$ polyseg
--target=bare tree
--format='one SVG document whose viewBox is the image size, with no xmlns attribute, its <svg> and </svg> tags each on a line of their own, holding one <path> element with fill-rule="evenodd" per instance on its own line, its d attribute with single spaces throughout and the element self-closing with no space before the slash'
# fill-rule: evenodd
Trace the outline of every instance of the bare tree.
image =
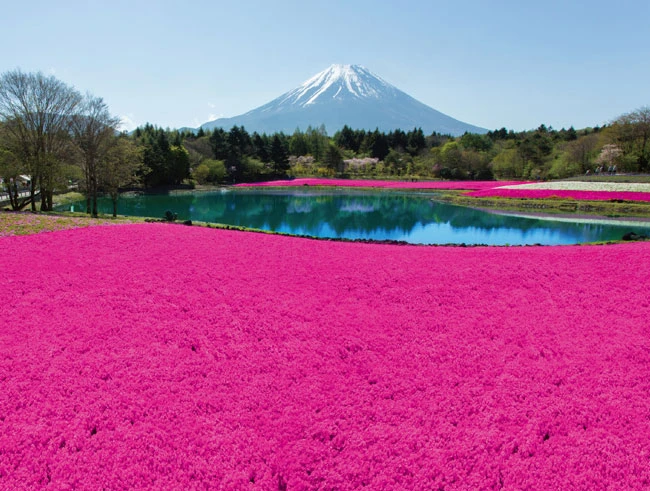
<svg viewBox="0 0 650 491">
<path fill-rule="evenodd" d="M 0 78 L 0 118 L 5 124 L 9 138 L 12 142 L 13 152 L 24 164 L 31 177 L 30 195 L 32 210 L 36 210 L 35 197 L 37 186 L 41 193 L 41 210 L 48 211 L 52 209 L 52 196 L 62 155 L 68 145 L 72 119 L 81 100 L 80 94 L 74 89 L 52 76 L 47 77 L 41 73 L 24 73 L 18 69 L 3 74 Z"/>
<path fill-rule="evenodd" d="M 72 117 L 72 128 L 75 142 L 80 153 L 81 166 L 84 176 L 87 201 L 87 212 L 96 217 L 98 213 L 97 204 L 100 168 L 105 165 L 110 150 L 115 140 L 116 129 L 119 124 L 119 119 L 111 115 L 103 99 L 87 94 L 80 106 L 78 113 Z"/>
</svg>

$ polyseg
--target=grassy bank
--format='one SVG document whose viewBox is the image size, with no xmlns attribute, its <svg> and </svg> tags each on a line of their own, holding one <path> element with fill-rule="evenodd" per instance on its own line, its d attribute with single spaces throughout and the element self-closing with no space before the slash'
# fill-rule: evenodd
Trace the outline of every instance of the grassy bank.
<svg viewBox="0 0 650 491">
<path fill-rule="evenodd" d="M 92 218 L 85 214 L 81 213 L 41 213 L 0 211 L 0 237 L 16 235 L 28 235 L 59 230 L 75 228 L 83 228 L 92 226 L 125 223 L 139 222 L 144 220 L 137 217 L 120 217 L 116 218 L 108 217 Z"/>
<path fill-rule="evenodd" d="M 575 213 L 614 217 L 650 217 L 650 203 L 627 201 L 623 202 L 611 201 L 585 201 L 554 198 L 550 199 L 519 199 L 492 197 L 484 198 L 465 196 L 460 191 L 442 191 L 434 198 L 441 201 L 462 206 L 499 209 L 506 211 L 518 211 L 522 212 L 541 211 L 548 213 Z"/>
</svg>

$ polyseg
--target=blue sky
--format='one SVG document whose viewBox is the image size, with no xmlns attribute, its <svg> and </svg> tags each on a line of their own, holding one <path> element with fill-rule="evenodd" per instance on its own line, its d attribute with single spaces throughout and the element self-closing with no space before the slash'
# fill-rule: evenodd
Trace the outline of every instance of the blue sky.
<svg viewBox="0 0 650 491">
<path fill-rule="evenodd" d="M 486 128 L 532 129 L 543 123 L 557 128 L 602 125 L 622 114 L 650 104 L 650 0 L 588 1 L 415 1 L 306 1 L 197 0 L 185 2 L 157 1 L 36 1 L 7 3 L 0 19 L 0 72 L 16 69 L 49 73 L 82 91 L 103 97 L 113 113 L 129 121 L 128 126 L 148 122 L 164 127 L 196 126 L 217 117 L 235 116 L 261 105 L 295 87 L 333 63 L 360 64 L 422 102 L 457 119 Z"/>
</svg>

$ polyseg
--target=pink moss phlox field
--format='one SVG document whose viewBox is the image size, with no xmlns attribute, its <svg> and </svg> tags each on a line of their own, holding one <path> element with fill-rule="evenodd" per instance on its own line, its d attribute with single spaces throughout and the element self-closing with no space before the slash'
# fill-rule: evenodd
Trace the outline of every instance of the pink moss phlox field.
<svg viewBox="0 0 650 491">
<path fill-rule="evenodd" d="M 235 185 L 239 187 L 280 187 L 313 186 L 350 187 L 371 188 L 404 189 L 477 190 L 487 189 L 499 186 L 522 184 L 522 181 L 419 181 L 415 182 L 399 181 L 365 180 L 343 179 L 313 178 L 297 178 L 299 179 L 270 181 L 255 183 L 244 183 Z"/>
<path fill-rule="evenodd" d="M 136 224 L 1 238 L 0 421 L 0 489 L 66 488 L 93 489 L 357 489 L 641 489 L 650 485 L 650 356 L 649 243 L 590 246 L 500 248 L 452 248 L 328 242 L 262 234 L 158 224 Z"/>
<path fill-rule="evenodd" d="M 489 189 L 483 189 L 466 193 L 464 194 L 474 197 L 501 197 L 505 198 L 538 199 L 555 198 L 581 200 L 593 200 L 595 201 L 612 200 L 641 201 L 646 202 L 650 201 L 650 193 L 622 191 L 617 192 L 611 191 L 560 190 L 540 189 L 503 189 L 497 188 Z"/>
</svg>

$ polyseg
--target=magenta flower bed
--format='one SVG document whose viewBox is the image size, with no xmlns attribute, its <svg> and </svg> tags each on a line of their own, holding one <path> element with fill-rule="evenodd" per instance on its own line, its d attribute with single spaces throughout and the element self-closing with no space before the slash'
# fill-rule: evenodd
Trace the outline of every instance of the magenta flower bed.
<svg viewBox="0 0 650 491">
<path fill-rule="evenodd" d="M 558 198 L 580 200 L 617 200 L 640 201 L 650 201 L 650 193 L 638 192 L 622 192 L 600 191 L 568 190 L 526 189 L 506 189 L 494 188 L 492 189 L 484 189 L 465 193 L 466 195 L 476 197 L 495 197 L 514 198 L 541 199 L 557 197 Z"/>
<path fill-rule="evenodd" d="M 522 184 L 522 181 L 424 181 L 418 182 L 396 181 L 367 180 L 330 179 L 320 178 L 299 178 L 301 179 L 271 181 L 255 183 L 244 183 L 235 185 L 241 187 L 264 187 L 309 186 L 357 187 L 379 188 L 402 189 L 429 189 L 454 190 L 458 189 L 465 190 L 476 190 L 487 189 L 499 186 Z"/>
<path fill-rule="evenodd" d="M 640 489 L 650 485 L 650 302 L 647 282 L 650 272 L 650 243 L 597 246 L 498 248 L 452 248 L 343 243 L 159 224 L 142 224 L 82 229 L 1 239 L 0 420 L 0 488 L 167 489 L 351 489 L 366 486 L 370 489 Z"/>
</svg>

